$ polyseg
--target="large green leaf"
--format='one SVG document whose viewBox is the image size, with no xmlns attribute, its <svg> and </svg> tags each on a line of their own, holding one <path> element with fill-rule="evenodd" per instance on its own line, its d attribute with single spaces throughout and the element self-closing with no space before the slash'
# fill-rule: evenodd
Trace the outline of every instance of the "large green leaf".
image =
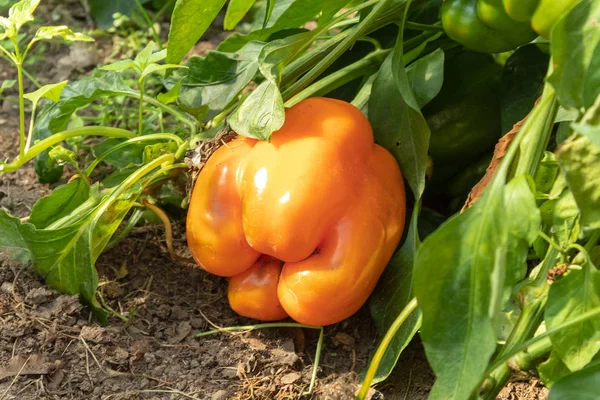
<svg viewBox="0 0 600 400">
<path fill-rule="evenodd" d="M 444 71 L 444 53 L 442 49 L 437 49 L 431 53 L 418 59 L 406 68 L 407 76 L 418 106 L 421 108 L 431 101 L 440 91 L 443 85 Z"/>
<path fill-rule="evenodd" d="M 476 388 L 496 347 L 496 328 L 494 322 L 501 305 L 504 285 L 507 237 L 508 228 L 503 189 L 506 170 L 502 170 L 497 176 L 478 201 L 463 213 L 453 216 L 435 232 L 425 239 L 417 254 L 414 273 L 414 288 L 423 316 L 421 335 L 429 362 L 437 378 L 430 395 L 430 399 L 467 399 Z"/>
<path fill-rule="evenodd" d="M 373 128 L 376 141 L 395 155 L 403 174 L 417 199 L 421 198 L 424 188 L 428 157 L 427 153 L 429 143 L 430 131 L 414 95 L 404 66 L 395 61 L 402 60 L 402 49 L 398 48 L 388 56 L 381 67 L 374 81 L 368 107 L 368 116 Z M 394 57 L 397 52 L 401 53 Z"/>
<path fill-rule="evenodd" d="M 98 278 L 92 255 L 92 224 L 78 225 L 55 230 L 38 230 L 31 224 L 24 224 L 17 218 L 11 216 L 0 208 L 0 249 L 19 250 L 26 252 L 33 263 L 33 267 L 44 279 L 48 285 L 63 293 L 72 294 L 79 294 L 84 301 L 93 309 L 97 317 L 102 321 L 106 321 L 106 312 L 99 306 L 95 293 L 98 283 Z"/>
<path fill-rule="evenodd" d="M 597 400 L 600 392 L 600 362 L 593 364 L 582 370 L 569 375 L 559 380 L 552 388 L 549 395 L 548 400 Z"/>
<path fill-rule="evenodd" d="M 595 308 L 600 307 L 600 273 L 591 262 L 587 262 L 582 266 L 582 270 L 571 270 L 567 274 L 556 280 L 550 288 L 545 314 L 546 326 L 550 329 Z M 558 354 L 565 365 L 572 371 L 579 370 L 589 363 L 600 349 L 600 319 L 592 318 L 550 336 L 554 351 Z"/>
<path fill-rule="evenodd" d="M 252 40 L 235 54 L 212 51 L 208 53 L 206 57 L 193 57 L 185 64 L 188 68 L 185 78 L 181 81 L 180 100 L 185 106 L 195 108 L 206 105 L 213 110 L 221 110 L 234 99 L 250 82 L 255 76 L 258 71 L 258 56 L 265 43 Z"/>
<path fill-rule="evenodd" d="M 263 140 L 268 140 L 272 133 L 283 126 L 285 115 L 283 100 L 280 92 L 276 84 L 268 80 L 262 82 L 228 119 L 228 121 L 234 131 L 242 135 Z"/>
<path fill-rule="evenodd" d="M 211 24 L 227 0 L 177 0 L 172 16 L 171 23 L 171 28 L 169 33 L 166 62 L 170 64 L 178 64 L 201 37 Z"/>
<path fill-rule="evenodd" d="M 379 281 L 380 282 L 370 300 L 369 308 L 379 334 L 382 338 L 397 317 L 414 296 L 413 291 L 412 276 L 415 256 L 420 242 L 417 228 L 418 214 L 419 210 L 415 208 L 405 242 L 399 250 L 393 256 Z M 393 338 L 382 359 L 372 382 L 374 384 L 385 380 L 393 370 L 401 354 L 419 329 L 421 322 L 421 312 L 417 309 L 407 319 Z"/>
<path fill-rule="evenodd" d="M 25 24 L 34 20 L 33 14 L 40 2 L 40 0 L 22 0 L 12 6 L 9 10 L 9 15 L 8 19 L 12 22 L 12 24 L 16 31 L 17 31 Z"/>
<path fill-rule="evenodd" d="M 285 114 L 283 99 L 278 87 L 285 65 L 307 47 L 316 34 L 312 32 L 306 32 L 270 42 L 261 49 L 258 61 L 258 67 L 266 80 L 259 85 L 228 119 L 232 129 L 242 135 L 263 140 L 268 140 L 273 132 L 279 129 L 284 124 Z"/>
<path fill-rule="evenodd" d="M 71 117 L 76 110 L 89 104 L 98 98 L 123 95 L 139 96 L 139 93 L 128 87 L 117 72 L 109 72 L 100 77 L 89 77 L 68 84 L 62 91 L 59 101 L 47 107 L 36 119 L 33 131 L 33 141 L 42 140 L 65 129 Z M 62 173 L 62 167 L 55 168 L 46 151 L 35 158 L 34 166 L 41 182 L 52 182 L 58 179 Z"/>
<path fill-rule="evenodd" d="M 236 25 L 240 22 L 252 7 L 256 0 L 230 0 L 226 13 L 224 21 L 224 27 L 226 30 L 230 30 L 234 29 Z"/>
<path fill-rule="evenodd" d="M 600 86 L 596 85 L 591 87 L 588 86 L 596 81 L 600 67 L 600 57 L 599 53 L 600 41 L 600 3 L 596 0 L 581 0 L 569 13 L 556 24 L 551 33 L 551 51 L 553 59 L 554 69 L 548 80 L 555 88 L 562 107 L 579 109 L 590 106 L 596 98 L 600 92 Z"/>
<path fill-rule="evenodd" d="M 506 251 L 506 272 L 504 302 L 508 299 L 514 285 L 521 281 L 525 276 L 527 268 L 526 262 L 529 246 L 535 241 L 541 228 L 541 214 L 536 204 L 536 200 L 528 183 L 526 176 L 521 176 L 513 179 L 505 186 L 505 209 L 510 210 L 507 221 L 508 227 L 508 239 Z"/>
<path fill-rule="evenodd" d="M 563 377 L 572 373 L 567 366 L 563 363 L 560 356 L 553 350 L 547 360 L 540 364 L 539 364 L 537 369 L 539 373 L 540 378 L 546 387 L 550 388 L 559 380 Z"/>
<path fill-rule="evenodd" d="M 584 232 L 594 230 L 600 228 L 600 147 L 587 137 L 579 137 L 562 145 L 557 155 L 558 160 L 561 167 L 565 172 L 568 185 L 572 192 L 580 212 L 580 223 Z"/>
<path fill-rule="evenodd" d="M 53 190 L 51 194 L 38 200 L 34 205 L 31 212 L 30 217 L 28 222 L 32 224 L 38 229 L 44 229 L 54 222 L 70 214 L 86 200 L 90 197 L 90 187 L 88 183 L 82 179 L 77 179 L 72 182 L 59 186 Z"/>
</svg>

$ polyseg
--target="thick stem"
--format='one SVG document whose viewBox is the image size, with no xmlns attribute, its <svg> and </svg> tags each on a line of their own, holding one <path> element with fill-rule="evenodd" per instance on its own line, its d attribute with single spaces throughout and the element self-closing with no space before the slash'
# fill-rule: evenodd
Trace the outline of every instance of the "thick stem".
<svg viewBox="0 0 600 400">
<path fill-rule="evenodd" d="M 131 216 L 124 228 L 115 235 L 108 243 L 103 251 L 105 252 L 113 248 L 123 240 L 132 230 L 137 224 L 143 215 L 143 210 L 136 209 Z"/>
<path fill-rule="evenodd" d="M 20 151 L 19 156 L 22 160 L 25 154 L 25 118 L 24 95 L 23 72 L 22 61 L 19 60 L 16 64 L 18 81 L 19 101 L 19 117 L 20 139 Z"/>
<path fill-rule="evenodd" d="M 29 149 L 26 154 L 16 159 L 13 163 L 2 165 L 0 163 L 0 173 L 7 172 L 14 172 L 28 161 L 32 159 L 43 151 L 60 142 L 70 138 L 84 136 L 100 136 L 120 138 L 129 138 L 136 137 L 136 135 L 126 130 L 109 127 L 84 127 L 65 131 L 52 135 L 36 144 Z"/>
<path fill-rule="evenodd" d="M 139 98 L 138 119 L 138 136 L 142 135 L 143 122 L 143 118 L 144 86 L 144 78 L 140 78 L 138 82 L 139 86 L 140 95 Z"/>
<path fill-rule="evenodd" d="M 324 95 L 341 86 L 359 77 L 370 75 L 376 72 L 384 61 L 386 56 L 390 53 L 391 49 L 378 50 L 371 53 L 358 61 L 343 68 L 325 77 L 311 85 L 290 99 L 285 104 L 286 107 L 290 107 L 309 97 Z"/>
<path fill-rule="evenodd" d="M 379 16 L 391 2 L 391 0 L 380 0 L 374 7 L 364 20 L 358 24 L 351 34 L 346 38 L 330 53 L 313 68 L 287 89 L 283 94 L 284 99 L 290 99 L 308 86 L 317 78 L 355 42 L 359 38 L 364 35 L 372 24 L 376 21 Z"/>
<path fill-rule="evenodd" d="M 394 337 L 400 328 L 408 318 L 416 309 L 418 305 L 415 297 L 404 308 L 389 328 L 382 340 L 374 355 L 362 384 L 361 388 L 356 398 L 358 400 L 364 400 L 369 390 L 372 381 L 376 373 L 380 363 L 386 351 Z"/>
</svg>

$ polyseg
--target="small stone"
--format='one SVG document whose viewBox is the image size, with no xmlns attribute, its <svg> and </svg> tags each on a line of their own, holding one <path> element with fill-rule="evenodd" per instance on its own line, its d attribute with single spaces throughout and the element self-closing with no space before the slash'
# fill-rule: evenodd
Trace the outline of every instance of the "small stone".
<svg viewBox="0 0 600 400">
<path fill-rule="evenodd" d="M 228 392 L 224 390 L 219 390 L 211 395 L 211 400 L 226 400 L 228 397 Z"/>
</svg>

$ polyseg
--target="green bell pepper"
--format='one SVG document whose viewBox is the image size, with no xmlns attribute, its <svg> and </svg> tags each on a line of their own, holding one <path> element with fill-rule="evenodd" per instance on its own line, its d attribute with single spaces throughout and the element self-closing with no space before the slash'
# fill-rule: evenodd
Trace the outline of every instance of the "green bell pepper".
<svg viewBox="0 0 600 400">
<path fill-rule="evenodd" d="M 441 11 L 442 24 L 447 35 L 466 47 L 479 52 L 497 53 L 507 51 L 529 42 L 536 36 L 527 23 L 519 22 L 511 19 L 505 11 L 501 0 L 446 0 L 442 6 Z"/>
</svg>

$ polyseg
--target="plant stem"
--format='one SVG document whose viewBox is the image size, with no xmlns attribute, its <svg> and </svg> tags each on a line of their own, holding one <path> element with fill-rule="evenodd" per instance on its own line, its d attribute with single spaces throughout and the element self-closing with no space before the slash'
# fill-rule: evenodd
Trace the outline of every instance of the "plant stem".
<svg viewBox="0 0 600 400">
<path fill-rule="evenodd" d="M 323 58 L 320 62 L 286 90 L 283 94 L 284 99 L 288 99 L 293 97 L 313 82 L 317 78 L 359 38 L 365 34 L 370 26 L 374 23 L 379 16 L 391 2 L 391 0 L 380 0 L 374 7 L 364 20 L 358 24 L 353 32 L 340 43 L 333 51 Z"/>
<path fill-rule="evenodd" d="M 418 23 L 409 21 L 406 21 L 404 25 L 406 29 L 422 31 L 427 31 L 431 30 L 436 31 L 443 31 L 443 27 L 440 25 L 435 24 L 431 25 Z"/>
<path fill-rule="evenodd" d="M 140 78 L 138 81 L 139 88 L 140 94 L 139 98 L 138 119 L 138 136 L 142 135 L 143 122 L 143 118 L 144 86 L 144 78 Z M 139 5 L 139 0 L 138 3 Z"/>
<path fill-rule="evenodd" d="M 308 396 L 312 395 L 316 381 L 317 376 L 318 368 L 320 361 L 324 339 L 324 329 L 325 328 L 321 327 L 317 344 L 315 359 L 313 366 L 313 370 L 311 375 L 311 379 L 308 391 L 302 393 L 302 395 L 308 395 Z"/>
<path fill-rule="evenodd" d="M 19 157 L 20 159 L 24 158 L 25 152 L 25 117 L 24 96 L 23 73 L 22 61 L 20 59 L 16 64 L 18 81 L 19 101 L 19 116 L 20 138 L 20 150 Z"/>
<path fill-rule="evenodd" d="M 416 309 L 418 305 L 416 298 L 413 298 L 405 307 L 394 321 L 386 333 L 376 351 L 370 364 L 360 390 L 356 398 L 358 400 L 364 400 L 369 390 L 372 381 L 376 373 L 382 359 L 386 351 L 397 332 L 408 318 Z"/>
<path fill-rule="evenodd" d="M 539 275 L 528 285 L 521 290 L 524 294 L 523 306 L 523 310 L 511 334 L 506 343 L 497 356 L 496 360 L 501 359 L 507 354 L 509 354 L 521 343 L 533 336 L 543 320 L 545 307 L 550 286 L 547 281 L 547 271 L 556 264 L 557 258 L 560 252 L 552 247 L 549 247 L 545 257 Z M 482 397 L 489 400 L 494 400 L 499 392 L 505 385 L 511 375 L 512 371 L 509 365 L 505 362 L 497 368 L 492 371 L 482 389 Z"/>
<path fill-rule="evenodd" d="M 330 92 L 335 89 L 359 77 L 373 74 L 379 69 L 385 58 L 391 51 L 391 49 L 378 50 L 371 53 L 358 61 L 343 68 L 321 79 L 300 92 L 290 99 L 285 102 L 285 107 L 290 107 L 311 96 L 320 96 Z"/>
<path fill-rule="evenodd" d="M 108 127 L 83 127 L 57 133 L 37 143 L 33 146 L 23 155 L 18 157 L 16 160 L 9 164 L 0 164 L 0 173 L 7 172 L 13 172 L 46 149 L 64 140 L 75 137 L 84 136 L 100 136 L 122 138 L 131 138 L 136 136 L 135 134 L 123 129 Z"/>
<path fill-rule="evenodd" d="M 102 161 L 109 155 L 115 151 L 134 143 L 137 143 L 146 141 L 161 140 L 161 139 L 174 141 L 180 146 L 184 144 L 183 140 L 174 134 L 166 133 L 160 133 L 158 134 L 152 134 L 134 137 L 118 144 L 112 147 L 105 152 L 97 156 L 91 164 L 87 167 L 86 171 L 86 175 L 90 175 L 97 165 Z"/>
<path fill-rule="evenodd" d="M 545 101 L 540 101 L 537 115 L 531 114 L 530 118 L 536 122 L 541 124 L 541 127 L 532 129 L 523 138 L 520 143 L 519 148 L 520 152 L 519 161 L 515 172 L 515 176 L 526 174 L 534 177 L 549 141 L 558 107 L 555 91 L 552 86 L 546 83 L 542 97 Z M 545 116 L 542 118 L 532 118 L 539 115 Z M 541 122 L 537 121 L 541 119 Z"/>
</svg>

